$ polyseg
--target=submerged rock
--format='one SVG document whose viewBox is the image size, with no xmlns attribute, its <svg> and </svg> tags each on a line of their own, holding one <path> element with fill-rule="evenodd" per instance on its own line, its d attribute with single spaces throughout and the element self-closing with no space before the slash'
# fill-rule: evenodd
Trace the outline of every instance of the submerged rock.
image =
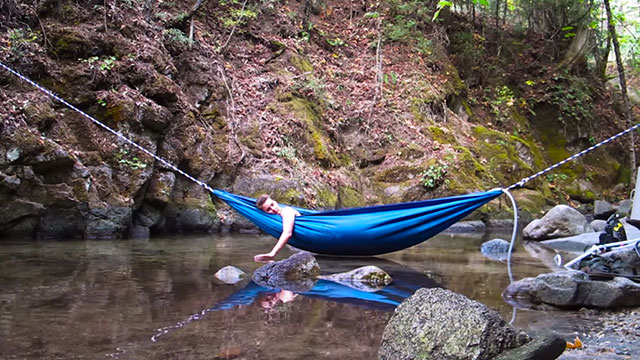
<svg viewBox="0 0 640 360">
<path fill-rule="evenodd" d="M 507 259 L 510 244 L 508 241 L 501 239 L 495 239 L 485 242 L 481 246 L 481 253 L 486 257 L 492 260 L 501 261 L 506 261 Z"/>
<path fill-rule="evenodd" d="M 320 278 L 338 283 L 363 291 L 376 291 L 388 285 L 392 282 L 392 277 L 379 267 L 370 265 L 371 266 L 366 266 L 355 269 L 348 272 L 320 276 Z"/>
<path fill-rule="evenodd" d="M 235 284 L 242 280 L 247 274 L 243 271 L 233 266 L 225 266 L 216 272 L 214 276 L 218 279 L 228 284 Z"/>
<path fill-rule="evenodd" d="M 310 290 L 315 285 L 315 277 L 319 275 L 320 269 L 318 262 L 313 255 L 307 252 L 301 252 L 295 254 L 284 260 L 269 263 L 256 270 L 252 277 L 253 281 L 261 286 L 273 288 L 279 288 L 289 290 L 296 292 L 302 292 Z"/>
<path fill-rule="evenodd" d="M 434 288 L 430 289 L 422 288 L 399 305 L 384 331 L 378 357 L 385 360 L 404 359 L 492 359 L 505 350 L 520 346 L 529 341 L 529 336 L 522 331 L 516 329 L 502 320 L 497 312 L 480 303 L 445 289 Z"/>
<path fill-rule="evenodd" d="M 580 234 L 591 231 L 590 227 L 585 216 L 580 213 L 576 210 L 566 205 L 557 205 L 541 218 L 533 221 L 523 229 L 523 236 L 528 239 L 537 240 L 542 240 L 554 238 L 570 236 Z"/>
<path fill-rule="evenodd" d="M 545 308 L 544 304 L 565 308 L 595 307 L 596 308 L 612 308 L 636 306 L 640 306 L 640 284 L 623 277 L 616 277 L 611 280 L 593 280 L 584 272 L 572 270 L 565 270 L 552 273 L 541 274 L 534 278 L 525 278 L 511 283 L 504 291 L 502 295 L 505 300 L 515 306 L 535 308 Z"/>
</svg>

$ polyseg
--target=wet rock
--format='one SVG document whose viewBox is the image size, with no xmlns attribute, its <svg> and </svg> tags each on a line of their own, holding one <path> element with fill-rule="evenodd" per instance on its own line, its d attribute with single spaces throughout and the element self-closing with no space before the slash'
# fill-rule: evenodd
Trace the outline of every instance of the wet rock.
<svg viewBox="0 0 640 360">
<path fill-rule="evenodd" d="M 17 190 L 21 183 L 21 182 L 20 178 L 0 172 L 0 187 L 13 191 Z"/>
<path fill-rule="evenodd" d="M 459 234 L 478 234 L 480 235 L 485 233 L 486 229 L 486 225 L 480 219 L 475 221 L 464 221 L 456 223 L 449 227 L 442 233 Z"/>
<path fill-rule="evenodd" d="M 590 225 L 595 232 L 600 232 L 604 231 L 606 224 L 606 220 L 598 219 L 591 221 Z"/>
<path fill-rule="evenodd" d="M 158 171 L 153 174 L 151 178 L 149 187 L 145 196 L 146 200 L 158 207 L 163 208 L 169 203 L 171 194 L 176 181 L 176 174 L 170 171 Z"/>
<path fill-rule="evenodd" d="M 528 239 L 535 240 L 542 240 L 575 235 L 587 232 L 591 230 L 584 215 L 569 206 L 563 205 L 557 205 L 541 218 L 533 221 L 523 229 L 523 236 Z"/>
<path fill-rule="evenodd" d="M 131 239 L 146 239 L 150 238 L 150 228 L 145 226 L 139 225 L 134 225 L 129 229 L 129 233 L 128 237 Z"/>
<path fill-rule="evenodd" d="M 392 281 L 392 277 L 379 267 L 370 265 L 371 266 L 366 266 L 355 269 L 348 272 L 320 276 L 320 278 L 339 283 L 359 290 L 368 291 L 375 291 L 390 284 Z"/>
<path fill-rule="evenodd" d="M 186 232 L 197 232 L 204 233 L 217 231 L 220 227 L 220 221 L 217 217 L 215 212 L 211 212 L 206 209 L 196 208 L 191 208 L 180 206 L 177 207 L 171 206 L 165 211 L 166 224 L 169 231 Z"/>
<path fill-rule="evenodd" d="M 511 283 L 504 291 L 502 295 L 507 302 L 517 306 L 537 308 L 539 304 L 544 304 L 566 308 L 592 307 L 601 308 L 611 308 L 635 306 L 640 306 L 640 285 L 626 278 L 618 277 L 607 281 L 590 279 L 588 275 L 580 271 L 566 270 L 552 273 L 541 274 L 534 278 L 525 278 Z"/>
<path fill-rule="evenodd" d="M 114 239 L 123 238 L 131 220 L 132 210 L 128 207 L 117 207 L 98 208 L 92 208 L 85 214 L 86 222 L 86 226 L 84 234 L 86 239 L 95 239 L 99 240 L 104 239 Z"/>
<path fill-rule="evenodd" d="M 613 205 L 606 201 L 602 200 L 595 200 L 594 203 L 594 218 L 600 220 L 604 220 L 608 219 L 609 216 L 616 212 L 615 207 L 614 209 Z"/>
<path fill-rule="evenodd" d="M 280 288 L 297 292 L 302 292 L 310 290 L 315 283 L 315 277 L 319 275 L 320 271 L 320 267 L 314 256 L 306 252 L 301 252 L 293 255 L 286 259 L 280 261 L 269 263 L 256 270 L 252 277 L 253 281 L 259 285 L 272 288 Z"/>
<path fill-rule="evenodd" d="M 554 335 L 547 336 L 536 338 L 522 346 L 514 349 L 508 350 L 498 356 L 495 360 L 550 360 L 558 358 L 566 349 L 566 341 L 561 337 Z"/>
<path fill-rule="evenodd" d="M 481 246 L 481 253 L 486 257 L 492 260 L 501 261 L 505 261 L 507 258 L 510 245 L 508 241 L 501 239 L 495 239 L 485 242 Z"/>
<path fill-rule="evenodd" d="M 407 359 L 492 359 L 505 350 L 523 345 L 530 339 L 527 334 L 514 328 L 501 319 L 498 313 L 482 304 L 445 289 L 434 288 L 430 289 L 422 288 L 399 305 L 384 331 L 378 357 L 385 360 Z"/>
<path fill-rule="evenodd" d="M 40 219 L 36 233 L 37 238 L 53 239 L 78 238 L 82 236 L 85 225 L 84 220 L 80 211 L 74 208 L 66 209 L 61 209 L 50 207 Z"/>
<path fill-rule="evenodd" d="M 39 216 L 45 212 L 45 208 L 42 204 L 22 199 L 17 199 L 3 202 L 0 206 L 0 225 L 7 224 L 23 217 L 34 216 Z"/>
<path fill-rule="evenodd" d="M 214 276 L 218 279 L 222 281 L 227 284 L 235 284 L 242 280 L 247 274 L 243 271 L 233 266 L 225 266 L 216 272 Z"/>
<path fill-rule="evenodd" d="M 598 244 L 600 232 L 590 232 L 574 236 L 542 241 L 541 243 L 550 248 L 558 250 L 582 253 L 585 249 L 597 243 Z M 639 238 L 640 236 L 640 230 L 627 224 L 624 224 L 625 231 L 628 239 Z"/>
</svg>

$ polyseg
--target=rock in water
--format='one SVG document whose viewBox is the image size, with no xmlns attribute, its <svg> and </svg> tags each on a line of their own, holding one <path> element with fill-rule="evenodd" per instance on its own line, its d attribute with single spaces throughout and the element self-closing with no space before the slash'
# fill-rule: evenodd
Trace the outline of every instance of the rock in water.
<svg viewBox="0 0 640 360">
<path fill-rule="evenodd" d="M 528 239 L 537 240 L 542 240 L 576 235 L 591 231 L 591 228 L 587 221 L 586 217 L 576 210 L 566 205 L 557 205 L 540 219 L 533 221 L 524 228 L 523 232 L 523 236 Z"/>
<path fill-rule="evenodd" d="M 392 282 L 392 278 L 383 270 L 376 266 L 369 265 L 371 266 L 366 266 L 355 269 L 348 272 L 320 276 L 320 278 L 338 283 L 363 291 L 371 292 L 376 291 L 388 285 Z"/>
<path fill-rule="evenodd" d="M 508 241 L 501 239 L 495 239 L 488 241 L 484 242 L 481 246 L 481 253 L 486 257 L 492 260 L 501 261 L 505 261 L 507 258 L 510 244 Z"/>
<path fill-rule="evenodd" d="M 511 283 L 505 290 L 502 295 L 507 302 L 522 307 L 544 308 L 543 304 L 567 308 L 593 307 L 600 308 L 612 308 L 634 306 L 640 306 L 640 284 L 623 277 L 617 277 L 611 280 L 593 280 L 585 273 L 573 270 L 567 270 L 538 275 L 534 278 L 525 278 Z"/>
<path fill-rule="evenodd" d="M 529 335 L 514 328 L 501 319 L 498 313 L 482 304 L 446 289 L 434 288 L 428 289 L 422 288 L 400 304 L 384 331 L 378 357 L 383 360 L 438 359 L 492 359 L 505 350 L 517 347 L 529 341 Z"/>
<path fill-rule="evenodd" d="M 256 270 L 252 277 L 253 281 L 259 285 L 272 288 L 280 288 L 297 292 L 309 291 L 315 283 L 315 278 L 320 274 L 320 268 L 318 263 L 314 256 L 307 252 L 301 252 L 293 255 L 286 259 L 280 261 L 269 263 Z"/>
<path fill-rule="evenodd" d="M 246 273 L 243 271 L 233 266 L 225 266 L 216 272 L 215 277 L 220 280 L 228 284 L 235 284 L 240 281 L 245 277 Z"/>
</svg>

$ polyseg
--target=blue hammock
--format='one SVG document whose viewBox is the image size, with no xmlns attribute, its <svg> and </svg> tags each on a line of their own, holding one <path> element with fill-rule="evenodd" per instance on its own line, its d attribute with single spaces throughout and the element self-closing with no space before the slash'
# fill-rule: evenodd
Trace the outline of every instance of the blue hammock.
<svg viewBox="0 0 640 360">
<path fill-rule="evenodd" d="M 291 206 L 302 214 L 296 218 L 293 235 L 288 243 L 293 246 L 317 254 L 353 256 L 366 256 L 383 254 L 404 249 L 422 242 L 444 230 L 476 209 L 502 194 L 501 189 L 484 192 L 413 202 L 327 211 L 315 211 Z M 280 216 L 263 212 L 255 206 L 255 199 L 214 189 L 213 193 L 265 232 L 278 238 L 282 230 L 282 220 Z"/>
</svg>

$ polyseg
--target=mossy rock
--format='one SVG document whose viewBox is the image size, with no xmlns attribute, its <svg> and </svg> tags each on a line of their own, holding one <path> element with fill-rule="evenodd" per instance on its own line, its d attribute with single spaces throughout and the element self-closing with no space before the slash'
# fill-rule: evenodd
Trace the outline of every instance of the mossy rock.
<svg viewBox="0 0 640 360">
<path fill-rule="evenodd" d="M 338 200 L 338 196 L 332 189 L 328 188 L 319 188 L 316 192 L 316 206 L 321 209 L 332 209 L 336 208 L 336 205 Z"/>
<path fill-rule="evenodd" d="M 425 149 L 419 145 L 414 143 L 410 143 L 410 144 L 400 149 L 398 152 L 399 157 L 405 160 L 414 160 L 422 158 L 425 154 Z"/>
<path fill-rule="evenodd" d="M 319 111 L 315 104 L 305 99 L 293 96 L 289 101 L 277 104 L 273 106 L 274 110 L 288 116 L 294 115 L 298 119 L 302 120 L 306 128 L 304 135 L 304 143 L 309 144 L 313 151 L 311 155 L 321 165 L 326 168 L 338 166 L 342 164 L 339 157 L 335 153 L 330 140 L 326 135 L 322 127 L 322 122 Z M 305 146 L 301 146 L 297 151 Z"/>
<path fill-rule="evenodd" d="M 351 187 L 347 186 L 340 186 L 339 189 L 337 202 L 336 207 L 341 208 L 353 208 L 362 207 L 366 205 L 362 194 L 355 189 Z"/>
<path fill-rule="evenodd" d="M 458 144 L 458 143 L 454 135 L 450 133 L 450 130 L 445 128 L 444 131 L 442 128 L 434 126 L 428 126 L 426 129 L 430 135 L 432 139 L 442 144 Z"/>
<path fill-rule="evenodd" d="M 404 182 L 408 180 L 415 179 L 423 170 L 422 166 L 408 165 L 404 164 L 381 170 L 377 170 L 373 176 L 374 180 L 379 182 L 398 183 Z"/>
<path fill-rule="evenodd" d="M 291 53 L 289 59 L 290 64 L 295 68 L 302 73 L 314 72 L 313 71 L 313 67 L 310 61 L 305 57 L 299 54 L 292 52 Z"/>
</svg>

